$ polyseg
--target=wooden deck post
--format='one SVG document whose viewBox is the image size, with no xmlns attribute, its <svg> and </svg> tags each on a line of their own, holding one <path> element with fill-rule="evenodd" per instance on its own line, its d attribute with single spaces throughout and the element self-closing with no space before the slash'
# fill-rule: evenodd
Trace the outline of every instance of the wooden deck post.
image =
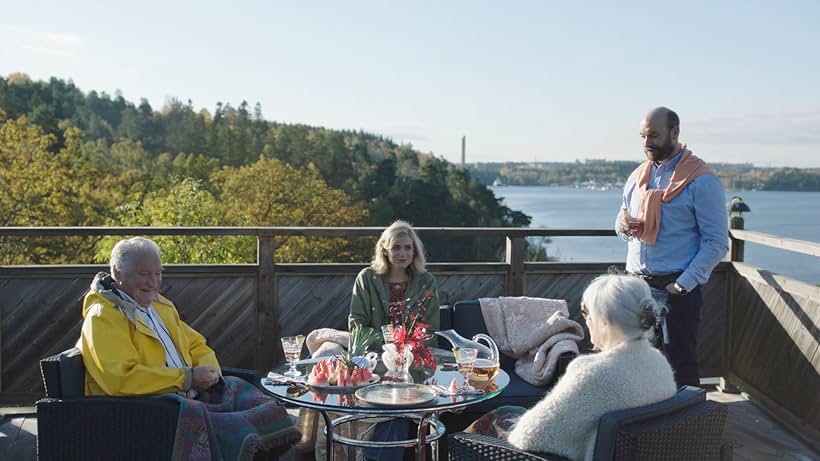
<svg viewBox="0 0 820 461">
<path fill-rule="evenodd" d="M 506 237 L 506 262 L 509 266 L 508 271 L 506 293 L 507 296 L 523 296 L 525 292 L 525 241 L 523 237 Z"/>
<path fill-rule="evenodd" d="M 726 297 L 727 303 L 725 307 L 725 321 L 722 358 L 722 375 L 719 383 L 717 387 L 721 392 L 730 393 L 740 393 L 740 389 L 737 384 L 729 380 L 728 377 L 732 371 L 733 349 L 732 351 L 733 335 L 732 327 L 736 301 L 735 302 L 736 281 L 739 275 L 733 266 L 728 274 L 727 281 L 727 295 Z M 742 262 L 744 259 L 744 240 L 734 238 L 730 234 L 730 260 L 733 262 Z M 730 229 L 744 230 L 744 220 L 741 213 L 735 216 L 730 216 L 730 221 L 729 225 Z"/>
<path fill-rule="evenodd" d="M 274 238 L 273 234 L 265 235 L 261 234 L 257 236 L 258 241 L 257 250 L 257 311 L 255 367 L 257 372 L 261 374 L 267 373 L 275 364 L 283 362 L 276 302 L 277 296 L 276 291 L 274 257 Z"/>
<path fill-rule="evenodd" d="M 744 249 L 745 243 L 744 241 L 730 236 L 730 260 L 734 262 L 744 262 Z M 732 216 L 730 219 L 730 229 L 744 230 L 744 218 L 741 216 Z"/>
</svg>

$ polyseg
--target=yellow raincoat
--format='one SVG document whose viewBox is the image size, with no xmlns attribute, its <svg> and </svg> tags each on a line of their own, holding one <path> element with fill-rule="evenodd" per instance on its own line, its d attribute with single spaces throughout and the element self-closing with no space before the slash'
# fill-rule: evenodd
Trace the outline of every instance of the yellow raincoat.
<svg viewBox="0 0 820 461">
<path fill-rule="evenodd" d="M 150 327 L 142 322 L 140 316 L 128 315 L 128 308 L 118 307 L 118 297 L 109 290 L 100 289 L 103 274 L 99 274 L 92 285 L 92 291 L 85 296 L 83 307 L 83 323 L 78 346 L 81 350 L 86 371 L 85 394 L 123 396 L 147 395 L 190 390 L 191 368 L 170 368 L 166 366 L 166 355 L 163 346 Z M 173 303 L 159 294 L 152 304 L 166 327 L 182 358 L 189 367 L 212 365 L 220 368 L 214 352 L 206 343 L 205 338 L 181 320 Z"/>
</svg>

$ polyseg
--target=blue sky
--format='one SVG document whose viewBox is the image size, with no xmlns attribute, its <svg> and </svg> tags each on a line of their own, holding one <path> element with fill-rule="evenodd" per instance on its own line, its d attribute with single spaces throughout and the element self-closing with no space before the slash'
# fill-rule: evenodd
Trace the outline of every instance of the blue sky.
<svg viewBox="0 0 820 461">
<path fill-rule="evenodd" d="M 0 74 L 22 71 L 39 80 L 54 76 L 72 80 L 82 89 L 121 93 L 132 102 L 145 96 L 157 110 L 172 96 L 212 111 L 217 101 L 260 103 L 269 120 L 371 131 L 458 162 L 461 135 L 467 135 L 467 161 L 573 161 L 577 159 L 642 159 L 637 125 L 648 109 L 663 104 L 677 111 L 682 118 L 682 139 L 704 160 L 774 166 L 820 167 L 820 1 L 574 1 L 455 1 L 235 2 L 108 2 L 0 1 Z"/>
</svg>

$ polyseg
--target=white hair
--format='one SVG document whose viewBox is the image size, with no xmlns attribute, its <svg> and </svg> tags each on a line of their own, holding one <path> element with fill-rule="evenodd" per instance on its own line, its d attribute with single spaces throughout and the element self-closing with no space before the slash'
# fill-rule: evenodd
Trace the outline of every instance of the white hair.
<svg viewBox="0 0 820 461">
<path fill-rule="evenodd" d="M 114 273 L 114 268 L 123 273 L 127 274 L 131 274 L 138 258 L 139 257 L 147 254 L 154 255 L 161 260 L 160 249 L 158 245 L 152 240 L 144 237 L 135 237 L 128 239 L 123 239 L 116 243 L 112 250 L 109 264 L 112 276 Z"/>
<path fill-rule="evenodd" d="M 590 316 L 596 316 L 607 321 L 621 332 L 625 337 L 633 339 L 649 337 L 657 317 L 665 307 L 653 298 L 649 285 L 643 280 L 635 276 L 623 274 L 607 274 L 595 278 L 589 285 L 583 293 L 581 303 L 588 311 Z"/>
</svg>

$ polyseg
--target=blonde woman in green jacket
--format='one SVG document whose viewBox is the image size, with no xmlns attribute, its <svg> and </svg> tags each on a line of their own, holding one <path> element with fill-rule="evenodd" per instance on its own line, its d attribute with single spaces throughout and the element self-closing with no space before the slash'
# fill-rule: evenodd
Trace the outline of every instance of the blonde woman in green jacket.
<svg viewBox="0 0 820 461">
<path fill-rule="evenodd" d="M 375 329 L 381 339 L 380 326 L 390 324 L 397 326 L 406 323 L 408 316 L 418 316 L 418 321 L 429 325 L 428 332 L 439 330 L 439 302 L 435 277 L 425 269 L 425 258 L 423 245 L 413 228 L 407 222 L 398 220 L 384 230 L 375 247 L 373 260 L 370 267 L 364 269 L 358 274 L 353 289 L 349 319 L 349 332 L 355 327 Z M 428 341 L 429 346 L 436 340 Z M 380 347 L 381 341 L 374 346 Z"/>
<path fill-rule="evenodd" d="M 409 326 L 413 319 L 428 324 L 427 331 L 432 332 L 439 330 L 439 302 L 435 277 L 425 269 L 425 258 L 423 245 L 413 228 L 406 222 L 398 220 L 383 231 L 376 245 L 371 266 L 362 270 L 357 276 L 353 289 L 349 319 L 349 332 L 355 327 L 375 329 L 380 340 L 375 346 L 381 349 L 382 337 L 379 327 L 389 324 L 395 326 L 402 325 Z M 404 420 L 377 423 L 373 433 L 373 440 L 383 441 L 408 439 L 410 431 L 409 424 Z M 403 448 L 367 448 L 365 452 L 365 460 L 387 460 L 402 459 Z M 427 346 L 435 345 L 435 338 L 426 341 Z"/>
</svg>

